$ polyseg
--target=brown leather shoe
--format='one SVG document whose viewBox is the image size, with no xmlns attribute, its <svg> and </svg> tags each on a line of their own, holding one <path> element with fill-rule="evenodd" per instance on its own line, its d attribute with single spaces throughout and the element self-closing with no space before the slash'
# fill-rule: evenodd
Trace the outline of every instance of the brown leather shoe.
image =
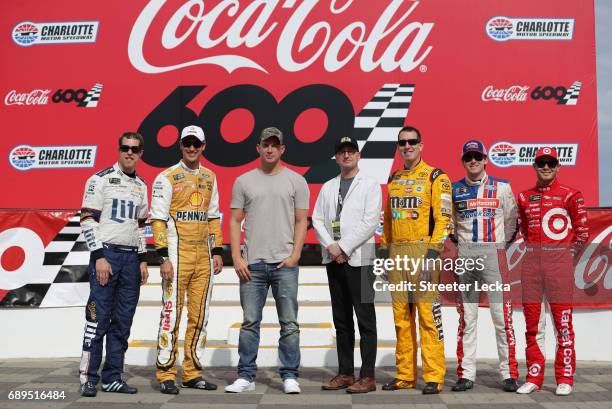
<svg viewBox="0 0 612 409">
<path fill-rule="evenodd" d="M 328 382 L 323 384 L 322 387 L 323 390 L 337 390 L 346 388 L 354 384 L 355 380 L 354 381 L 354 376 L 350 375 L 345 375 L 339 374 L 333 378 Z"/>
<path fill-rule="evenodd" d="M 377 390 L 375 378 L 371 377 L 364 377 L 366 378 L 361 378 L 347 389 L 347 393 L 366 393 Z"/>
<path fill-rule="evenodd" d="M 416 381 L 410 381 L 402 380 L 395 378 L 392 381 L 384 385 L 383 385 L 382 389 L 386 391 L 392 391 L 402 389 L 410 389 L 415 388 L 416 384 Z"/>
</svg>

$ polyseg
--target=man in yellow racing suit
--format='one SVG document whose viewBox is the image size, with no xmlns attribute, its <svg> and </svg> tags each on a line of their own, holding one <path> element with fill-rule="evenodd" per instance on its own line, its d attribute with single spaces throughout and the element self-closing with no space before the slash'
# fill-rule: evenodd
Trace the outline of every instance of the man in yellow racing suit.
<svg viewBox="0 0 612 409">
<path fill-rule="evenodd" d="M 397 341 L 396 348 L 396 363 L 397 373 L 394 380 L 383 386 L 384 390 L 415 388 L 417 373 L 417 343 L 415 317 L 418 310 L 423 376 L 426 385 L 423 394 L 438 394 L 443 384 L 445 372 L 445 363 L 441 309 L 439 294 L 435 291 L 419 291 L 421 282 L 438 283 L 439 273 L 430 268 L 423 268 L 426 260 L 439 258 L 446 238 L 450 232 L 451 214 L 451 184 L 447 175 L 441 170 L 427 165 L 421 158 L 422 143 L 419 131 L 412 127 L 405 127 L 398 134 L 398 149 L 404 163 L 404 168 L 395 172 L 388 182 L 388 194 L 381 241 L 382 247 L 388 249 L 390 258 L 406 256 L 416 261 L 422 259 L 420 268 L 409 271 L 398 266 L 389 272 L 389 281 L 393 284 L 409 281 L 415 285 L 406 291 L 392 291 L 393 309 Z"/>
<path fill-rule="evenodd" d="M 175 384 L 177 350 L 180 320 L 185 297 L 187 293 L 187 313 L 188 321 L 185 335 L 182 386 L 198 389 L 215 390 L 216 385 L 202 378 L 201 364 L 206 338 L 206 327 L 213 282 L 211 272 L 218 273 L 222 270 L 222 236 L 219 213 L 217 181 L 214 173 L 199 164 L 205 145 L 204 133 L 200 127 L 188 126 L 182 130 L 180 147 L 183 157 L 181 161 L 158 175 L 153 185 L 151 212 L 152 227 L 155 247 L 160 258 L 160 271 L 163 279 L 162 310 L 158 335 L 157 378 L 160 383 L 160 393 L 177 395 L 179 391 Z"/>
</svg>

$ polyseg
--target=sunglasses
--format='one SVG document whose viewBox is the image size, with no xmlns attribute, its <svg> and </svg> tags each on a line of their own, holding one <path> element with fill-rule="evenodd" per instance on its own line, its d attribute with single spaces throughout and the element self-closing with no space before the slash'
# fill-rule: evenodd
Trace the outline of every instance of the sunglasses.
<svg viewBox="0 0 612 409">
<path fill-rule="evenodd" d="M 547 166 L 551 169 L 555 169 L 558 165 L 558 161 L 554 159 L 545 159 L 543 160 L 538 160 L 535 162 L 537 167 L 538 168 L 542 169 L 546 167 Z"/>
<path fill-rule="evenodd" d="M 196 140 L 185 140 L 181 141 L 182 146 L 186 148 L 188 148 L 192 146 L 197 149 L 201 147 L 203 144 L 204 143 L 199 140 L 195 139 Z"/>
<path fill-rule="evenodd" d="M 421 142 L 420 141 L 419 139 L 399 139 L 398 142 L 397 142 L 400 147 L 403 147 L 407 145 L 408 143 L 410 146 L 414 146 Z"/>
<path fill-rule="evenodd" d="M 126 153 L 130 151 L 135 154 L 136 154 L 140 153 L 142 149 L 141 148 L 140 146 L 120 145 L 120 148 L 119 148 L 121 152 Z"/>
<path fill-rule="evenodd" d="M 470 162 L 474 159 L 479 162 L 483 160 L 486 156 L 479 152 L 469 152 L 464 155 L 463 154 L 462 160 L 465 162 Z"/>
</svg>

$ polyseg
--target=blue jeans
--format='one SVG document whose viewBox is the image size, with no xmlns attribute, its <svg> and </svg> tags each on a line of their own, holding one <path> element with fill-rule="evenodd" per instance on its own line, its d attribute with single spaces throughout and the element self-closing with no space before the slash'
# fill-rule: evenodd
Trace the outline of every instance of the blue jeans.
<svg viewBox="0 0 612 409">
<path fill-rule="evenodd" d="M 262 318 L 262 313 L 266 300 L 268 289 L 271 285 L 280 324 L 279 355 L 281 366 L 278 371 L 282 379 L 297 378 L 300 361 L 299 336 L 299 325 L 297 321 L 298 305 L 297 299 L 298 277 L 298 267 L 284 267 L 277 270 L 278 263 L 272 264 L 262 262 L 248 265 L 252 280 L 240 283 L 240 295 L 244 318 L 240 331 L 239 342 L 239 352 L 238 377 L 254 381 L 257 369 L 256 362 L 260 339 L 260 325 Z"/>
</svg>

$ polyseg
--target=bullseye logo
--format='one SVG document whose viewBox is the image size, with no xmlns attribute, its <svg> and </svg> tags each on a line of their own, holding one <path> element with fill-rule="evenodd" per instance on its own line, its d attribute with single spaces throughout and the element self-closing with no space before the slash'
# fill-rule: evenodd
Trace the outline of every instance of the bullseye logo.
<svg viewBox="0 0 612 409">
<path fill-rule="evenodd" d="M 488 21 L 486 26 L 487 34 L 493 39 L 497 41 L 506 41 L 512 36 L 513 32 L 513 26 L 512 21 L 505 17 L 495 17 Z"/>
<path fill-rule="evenodd" d="M 13 31 L 13 37 L 14 41 L 23 46 L 27 46 L 32 45 L 38 38 L 39 29 L 32 23 L 30 22 L 23 22 L 15 27 Z"/>
<path fill-rule="evenodd" d="M 565 209 L 556 208 L 548 211 L 544 216 L 542 220 L 542 227 L 544 232 L 550 239 L 559 241 L 565 239 L 571 226 L 571 222 Z"/>
<path fill-rule="evenodd" d="M 20 146 L 11 151 L 9 159 L 12 165 L 17 168 L 21 170 L 25 170 L 31 168 L 36 162 L 36 152 L 29 146 Z"/>
<path fill-rule="evenodd" d="M 536 377 L 540 374 L 541 370 L 541 366 L 538 364 L 532 364 L 528 369 L 529 376 Z"/>
<path fill-rule="evenodd" d="M 489 153 L 489 158 L 492 163 L 500 167 L 508 167 L 514 164 L 517 152 L 513 145 L 506 143 L 502 142 L 492 146 Z"/>
</svg>

